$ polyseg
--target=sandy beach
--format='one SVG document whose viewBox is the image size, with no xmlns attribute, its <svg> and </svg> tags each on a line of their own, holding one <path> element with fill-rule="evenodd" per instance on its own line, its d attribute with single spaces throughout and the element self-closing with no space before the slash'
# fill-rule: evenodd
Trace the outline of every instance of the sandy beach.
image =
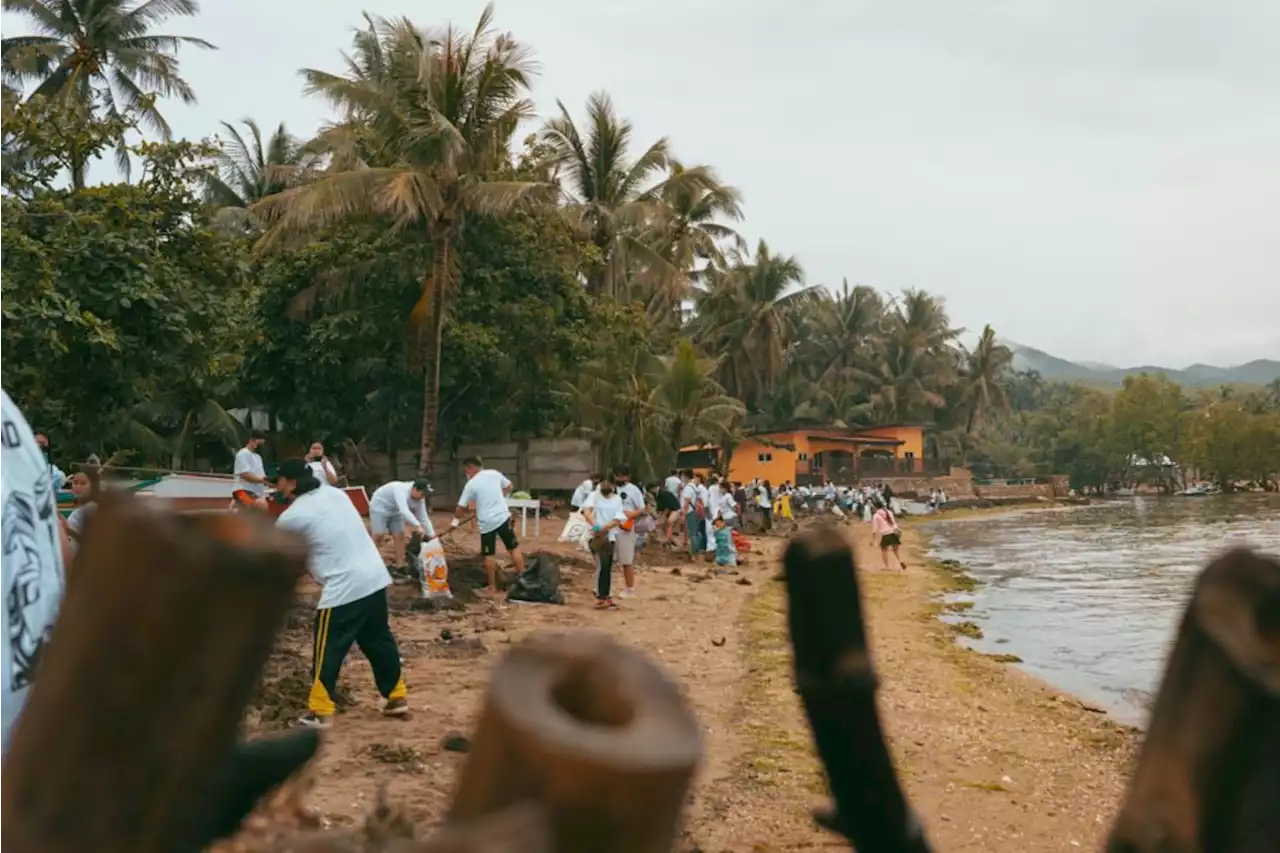
<svg viewBox="0 0 1280 853">
<path fill-rule="evenodd" d="M 638 598 L 616 612 L 592 611 L 586 557 L 554 542 L 560 523 L 552 520 L 528 549 L 561 555 L 568 606 L 467 604 L 462 610 L 432 614 L 415 609 L 415 588 L 393 587 L 393 628 L 400 639 L 413 716 L 404 721 L 382 719 L 367 662 L 353 650 L 338 685 L 349 703 L 327 734 L 324 751 L 308 775 L 304 799 L 330 827 L 355 824 L 368 812 L 381 784 L 413 820 L 429 824 L 442 820 L 464 755 L 441 748 L 447 735 L 471 731 L 490 669 L 506 648 L 534 630 L 594 628 L 609 631 L 648 653 L 683 685 L 705 732 L 706 753 L 677 848 L 684 851 L 761 851 L 839 848 L 841 842 L 813 826 L 810 811 L 826 802 L 824 782 L 792 684 L 782 585 L 774 581 L 782 539 L 763 539 L 737 575 L 705 577 L 707 567 L 649 549 L 642 561 Z M 881 710 L 899 772 L 939 851 L 1043 851 L 1097 849 L 1119 801 L 1136 740 L 1134 732 L 1004 663 L 956 645 L 953 630 L 938 620 L 939 596 L 956 583 L 953 574 L 923 562 L 920 530 L 904 529 L 906 573 L 882 571 L 866 524 L 847 527 L 857 547 L 875 659 L 882 679 Z M 301 709 L 310 675 L 310 602 L 301 602 L 290 620 L 249 720 L 250 731 L 280 729 Z M 478 542 L 462 539 L 451 558 L 456 588 L 476 582 Z"/>
</svg>

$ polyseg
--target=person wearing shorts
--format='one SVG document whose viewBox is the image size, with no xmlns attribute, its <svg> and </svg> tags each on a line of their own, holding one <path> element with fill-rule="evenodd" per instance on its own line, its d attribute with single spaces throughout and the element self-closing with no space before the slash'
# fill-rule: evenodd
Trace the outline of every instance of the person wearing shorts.
<svg viewBox="0 0 1280 853">
<path fill-rule="evenodd" d="M 506 500 L 512 489 L 512 482 L 499 471 L 483 468 L 480 458 L 470 456 L 462 462 L 468 480 L 459 498 L 451 528 L 457 528 L 465 517 L 474 513 L 481 536 L 481 547 L 487 579 L 487 588 L 483 594 L 489 597 L 498 597 L 496 551 L 497 542 L 501 540 L 518 572 L 524 572 L 525 562 L 511 524 L 511 515 Z"/>
<path fill-rule="evenodd" d="M 234 477 L 231 508 L 236 510 L 255 509 L 266 510 L 266 477 L 262 459 L 258 451 L 265 442 L 265 433 L 254 431 L 244 446 L 236 452 L 233 469 Z"/>
<path fill-rule="evenodd" d="M 901 558 L 899 551 L 901 543 L 901 531 L 892 512 L 883 501 L 877 501 L 876 510 L 872 517 L 872 535 L 873 539 L 878 536 L 884 569 L 889 570 L 889 552 L 892 552 L 902 571 L 908 568 Z"/>
<path fill-rule="evenodd" d="M 625 518 L 624 524 L 616 531 L 614 556 L 616 561 L 622 568 L 625 586 L 619 595 L 623 598 L 632 598 L 635 594 L 635 557 L 637 549 L 638 535 L 634 528 L 635 521 L 646 512 L 646 503 L 643 493 L 631 480 L 629 466 L 619 465 L 613 469 L 615 482 Z"/>
<path fill-rule="evenodd" d="M 436 536 L 430 519 L 426 502 L 432 490 L 427 479 L 421 478 L 411 481 L 391 481 L 376 489 L 370 499 L 370 533 L 376 544 L 383 536 L 389 534 L 393 540 L 393 551 L 396 570 L 402 574 L 408 571 L 408 567 L 401 562 L 406 559 L 405 544 L 405 531 L 407 526 L 425 541 Z"/>
<path fill-rule="evenodd" d="M 675 523 L 680 516 L 681 501 L 680 496 L 683 486 L 683 482 L 677 471 L 672 469 L 669 475 L 663 483 L 658 493 L 656 503 L 658 514 L 664 525 L 663 543 L 666 548 L 674 547 Z"/>
</svg>

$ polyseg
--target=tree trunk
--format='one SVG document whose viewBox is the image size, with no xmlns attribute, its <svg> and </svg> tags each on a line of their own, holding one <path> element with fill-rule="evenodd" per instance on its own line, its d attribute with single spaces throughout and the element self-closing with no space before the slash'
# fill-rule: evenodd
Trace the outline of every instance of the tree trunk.
<svg viewBox="0 0 1280 853">
<path fill-rule="evenodd" d="M 445 308 L 444 294 L 449 271 L 451 244 L 451 236 L 443 236 L 436 239 L 431 277 L 426 286 L 426 327 L 423 342 L 423 360 L 425 389 L 421 439 L 418 469 L 422 476 L 429 476 L 436 443 L 438 424 L 441 357 Z"/>
</svg>

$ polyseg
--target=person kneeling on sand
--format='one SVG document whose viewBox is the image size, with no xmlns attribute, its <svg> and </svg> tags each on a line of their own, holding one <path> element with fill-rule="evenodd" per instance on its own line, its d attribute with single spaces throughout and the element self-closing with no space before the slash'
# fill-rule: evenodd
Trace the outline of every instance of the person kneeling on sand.
<svg viewBox="0 0 1280 853">
<path fill-rule="evenodd" d="M 379 693 L 387 700 L 382 711 L 386 716 L 403 716 L 409 713 L 399 651 L 388 621 L 387 589 L 392 579 L 360 516 L 344 490 L 323 487 L 303 459 L 287 459 L 279 465 L 275 488 L 292 500 L 277 520 L 277 525 L 300 536 L 308 545 L 308 571 L 323 588 L 315 618 L 313 680 L 308 698 L 308 712 L 299 719 L 299 725 L 326 728 L 336 710 L 333 698 L 340 669 L 352 643 L 357 644 L 371 665 Z"/>
<path fill-rule="evenodd" d="M 905 571 L 908 567 L 901 559 L 899 551 L 901 543 L 901 531 L 892 512 L 883 501 L 877 501 L 875 511 L 872 517 L 872 537 L 873 541 L 878 535 L 884 568 L 889 570 L 889 563 L 888 554 L 891 549 L 901 569 Z"/>
</svg>

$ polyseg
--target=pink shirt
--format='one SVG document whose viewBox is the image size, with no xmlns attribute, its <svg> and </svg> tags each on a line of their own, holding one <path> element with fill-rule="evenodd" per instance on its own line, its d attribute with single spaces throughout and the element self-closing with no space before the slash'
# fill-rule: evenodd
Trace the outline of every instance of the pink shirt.
<svg viewBox="0 0 1280 853">
<path fill-rule="evenodd" d="M 872 518 L 872 529 L 873 535 L 883 535 L 900 532 L 892 513 L 889 510 L 883 509 L 875 512 Z"/>
</svg>

